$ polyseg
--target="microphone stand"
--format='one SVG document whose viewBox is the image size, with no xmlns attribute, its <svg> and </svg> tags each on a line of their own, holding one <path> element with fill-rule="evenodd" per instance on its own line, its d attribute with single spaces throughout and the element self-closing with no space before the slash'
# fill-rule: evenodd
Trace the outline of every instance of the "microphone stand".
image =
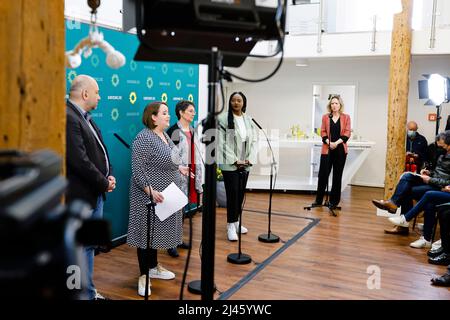
<svg viewBox="0 0 450 320">
<path fill-rule="evenodd" d="M 270 183 L 269 196 L 268 219 L 268 230 L 267 234 L 261 234 L 258 236 L 258 240 L 265 243 L 276 243 L 280 241 L 280 240 L 279 236 L 275 235 L 276 234 L 271 233 L 271 221 L 272 199 L 274 186 L 273 183 L 273 175 L 274 167 L 276 164 L 273 150 L 270 141 L 265 132 L 262 128 L 256 121 L 256 120 L 252 118 L 252 119 L 255 124 L 264 134 L 271 152 L 272 158 L 270 173 Z"/>
<path fill-rule="evenodd" d="M 304 211 L 305 210 L 309 211 L 314 208 L 324 207 L 328 208 L 329 212 L 329 214 L 336 217 L 337 215 L 338 214 L 334 211 L 342 210 L 340 206 L 332 206 L 330 202 L 329 201 L 329 176 L 331 169 L 330 157 L 331 147 L 331 136 L 329 132 L 328 133 L 328 151 L 326 159 L 326 175 L 327 173 L 326 183 L 325 202 L 323 205 L 314 203 L 309 206 L 304 207 Z M 331 122 L 332 120 L 332 113 L 330 113 L 329 116 L 329 121 Z M 333 174 L 334 176 L 334 171 Z M 331 127 L 331 123 L 330 124 Z"/>
<path fill-rule="evenodd" d="M 153 213 L 153 217 L 155 217 L 155 208 L 156 204 L 153 199 L 153 197 L 151 191 L 151 187 L 148 181 L 147 176 L 145 173 L 145 170 L 143 170 L 144 177 L 148 186 L 150 191 L 149 194 L 149 202 L 146 203 L 147 211 L 147 223 L 146 246 L 147 250 L 149 253 L 150 247 L 150 218 Z M 146 278 L 144 298 L 145 301 L 148 301 L 149 291 L 148 293 L 149 277 L 149 270 L 147 270 L 146 274 Z M 130 149 L 130 145 L 122 138 L 116 133 L 112 134 L 128 149 Z M 154 226 L 154 220 L 152 226 L 153 228 Z M 154 240 L 152 239 L 151 243 Z"/>
<path fill-rule="evenodd" d="M 241 233 L 242 219 L 243 203 L 240 207 L 239 214 L 239 225 L 237 233 L 238 233 L 238 253 L 232 253 L 227 256 L 227 261 L 234 264 L 247 264 L 251 262 L 251 256 L 247 254 L 242 253 L 241 244 Z M 244 188 L 246 181 L 246 171 L 244 167 L 239 169 L 239 192 L 241 192 L 245 193 L 245 188 Z M 242 197 L 244 197 L 244 194 L 242 194 Z"/>
</svg>

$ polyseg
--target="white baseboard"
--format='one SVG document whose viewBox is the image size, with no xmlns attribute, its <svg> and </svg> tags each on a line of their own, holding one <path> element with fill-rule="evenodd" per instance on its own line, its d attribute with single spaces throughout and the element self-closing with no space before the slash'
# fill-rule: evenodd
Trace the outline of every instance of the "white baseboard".
<svg viewBox="0 0 450 320">
<path fill-rule="evenodd" d="M 371 182 L 357 181 L 353 181 L 352 180 L 351 185 L 359 186 L 374 187 L 383 188 L 385 187 L 384 184 L 377 183 Z"/>
</svg>

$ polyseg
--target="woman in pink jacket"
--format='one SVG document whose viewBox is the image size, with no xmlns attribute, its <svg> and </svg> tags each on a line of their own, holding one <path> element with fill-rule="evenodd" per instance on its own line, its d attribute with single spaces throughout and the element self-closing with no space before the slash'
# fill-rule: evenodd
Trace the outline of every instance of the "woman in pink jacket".
<svg viewBox="0 0 450 320">
<path fill-rule="evenodd" d="M 342 176 L 348 150 L 347 142 L 351 134 L 351 123 L 350 116 L 343 113 L 344 103 L 339 95 L 332 95 L 327 106 L 328 113 L 322 116 L 321 135 L 323 143 L 322 147 L 317 192 L 315 203 L 312 205 L 320 205 L 322 204 L 328 179 L 332 168 L 333 172 L 332 186 L 329 201 L 330 208 L 334 208 L 340 203 L 341 192 Z"/>
</svg>

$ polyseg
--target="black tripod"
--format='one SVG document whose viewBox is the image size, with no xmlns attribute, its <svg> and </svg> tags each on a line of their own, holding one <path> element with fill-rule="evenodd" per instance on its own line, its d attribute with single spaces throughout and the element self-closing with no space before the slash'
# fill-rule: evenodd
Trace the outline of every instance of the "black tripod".
<svg viewBox="0 0 450 320">
<path fill-rule="evenodd" d="M 328 134 L 328 152 L 326 158 L 326 172 L 327 176 L 326 181 L 325 202 L 324 204 L 314 203 L 309 206 L 304 207 L 304 210 L 308 210 L 309 211 L 314 208 L 324 207 L 328 208 L 329 212 L 329 214 L 336 217 L 337 215 L 338 214 L 334 211 L 340 211 L 342 207 L 332 205 L 329 200 L 329 177 L 331 170 L 331 163 L 330 159 L 331 147 L 331 136 L 332 135 Z M 330 121 L 332 121 L 332 115 L 330 112 Z M 319 170 L 319 180 L 320 178 L 320 168 Z M 333 175 L 335 174 L 333 171 Z"/>
<path fill-rule="evenodd" d="M 227 261 L 234 264 L 247 264 L 251 262 L 251 256 L 246 254 L 242 253 L 241 242 L 241 236 L 242 218 L 243 204 L 239 206 L 239 224 L 237 232 L 238 234 L 238 253 L 232 253 L 227 256 Z M 244 198 L 246 181 L 248 176 L 246 171 L 244 167 L 243 167 L 238 170 L 239 176 L 239 193 L 241 193 Z"/>
</svg>

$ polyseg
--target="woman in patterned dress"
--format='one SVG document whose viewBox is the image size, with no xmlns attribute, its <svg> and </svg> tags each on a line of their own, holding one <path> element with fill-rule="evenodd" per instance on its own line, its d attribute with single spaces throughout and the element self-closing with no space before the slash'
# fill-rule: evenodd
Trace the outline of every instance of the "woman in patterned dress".
<svg viewBox="0 0 450 320">
<path fill-rule="evenodd" d="M 150 214 L 150 247 L 147 249 L 147 209 L 146 204 L 150 199 L 150 193 L 156 203 L 164 202 L 161 192 L 173 182 L 181 188 L 181 174 L 188 175 L 188 167 L 178 165 L 177 157 L 172 151 L 174 144 L 164 131 L 169 125 L 170 116 L 167 105 L 162 102 L 153 102 L 146 107 L 143 114 L 143 121 L 145 128 L 135 138 L 132 148 L 132 174 L 130 184 L 130 205 L 127 244 L 133 247 L 137 247 L 137 252 L 140 271 L 140 276 L 138 282 L 138 294 L 143 296 L 145 291 L 145 276 L 148 271 L 150 278 L 169 280 L 175 278 L 175 274 L 162 267 L 157 260 L 157 249 L 167 249 L 175 247 L 182 243 L 182 210 L 178 211 L 162 222 L 154 213 Z"/>
</svg>

